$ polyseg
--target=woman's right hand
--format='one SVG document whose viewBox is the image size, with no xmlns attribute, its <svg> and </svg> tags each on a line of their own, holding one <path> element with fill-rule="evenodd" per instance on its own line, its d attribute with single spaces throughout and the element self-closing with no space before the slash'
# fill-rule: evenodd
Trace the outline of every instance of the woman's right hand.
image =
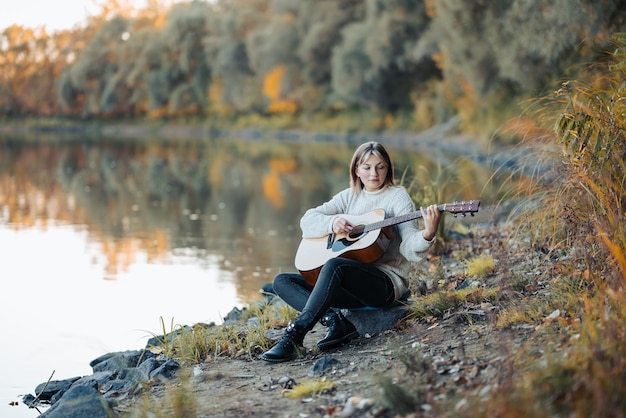
<svg viewBox="0 0 626 418">
<path fill-rule="evenodd" d="M 333 232 L 337 234 L 347 234 L 352 230 L 353 226 L 353 225 L 344 218 L 340 217 L 336 217 L 333 222 Z"/>
</svg>

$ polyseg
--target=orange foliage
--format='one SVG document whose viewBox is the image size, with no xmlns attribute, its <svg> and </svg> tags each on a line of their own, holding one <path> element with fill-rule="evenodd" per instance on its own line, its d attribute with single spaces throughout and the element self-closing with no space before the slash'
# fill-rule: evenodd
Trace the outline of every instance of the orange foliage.
<svg viewBox="0 0 626 418">
<path fill-rule="evenodd" d="M 268 111 L 272 113 L 293 113 L 298 110 L 298 106 L 296 102 L 292 100 L 282 100 L 280 101 L 275 101 L 271 103 L 268 107 Z"/>
<path fill-rule="evenodd" d="M 137 263 L 138 254 L 144 251 L 147 256 L 147 262 L 151 263 L 156 260 L 165 259 L 168 253 L 168 249 L 171 245 L 166 231 L 158 229 L 142 238 L 112 238 L 107 234 L 96 231 L 91 231 L 102 244 L 102 250 L 106 260 L 104 268 L 106 280 L 116 280 L 118 275 L 122 273 L 128 272 L 131 266 Z"/>
<path fill-rule="evenodd" d="M 502 131 L 506 133 L 511 133 L 516 136 L 523 138 L 526 142 L 535 141 L 549 141 L 553 139 L 554 131 L 550 129 L 538 125 L 535 120 L 521 116 L 523 117 L 513 118 L 502 125 Z"/>
<path fill-rule="evenodd" d="M 296 164 L 295 160 L 291 159 L 287 160 L 282 159 L 280 160 L 272 159 L 269 163 L 270 169 L 273 170 L 285 173 L 293 173 L 296 168 Z"/>
<path fill-rule="evenodd" d="M 156 119 L 164 117 L 168 115 L 168 109 L 165 105 L 155 109 L 150 110 L 147 117 Z"/>
<path fill-rule="evenodd" d="M 137 262 L 137 255 L 142 251 L 146 253 L 148 262 L 152 262 L 166 257 L 170 245 L 167 232 L 157 229 L 148 236 L 141 239 L 125 237 L 126 238 L 113 238 L 106 234 L 102 234 L 97 231 L 92 231 L 93 234 L 98 235 L 98 239 L 102 244 L 102 250 L 106 259 L 105 272 L 105 279 L 110 280 L 116 280 L 119 274 L 128 271 L 131 266 Z"/>
<path fill-rule="evenodd" d="M 436 65 L 438 69 L 443 70 L 445 66 L 445 54 L 442 52 L 437 52 L 433 54 L 432 58 Z"/>
<path fill-rule="evenodd" d="M 164 27 L 167 21 L 167 11 L 165 10 L 160 10 L 156 17 L 154 21 L 154 26 L 155 28 L 160 29 Z"/>
<path fill-rule="evenodd" d="M 267 73 L 264 79 L 263 84 L 263 92 L 267 97 L 273 101 L 279 99 L 280 93 L 280 83 L 284 75 L 285 71 L 285 65 L 279 65 Z"/>
<path fill-rule="evenodd" d="M 280 98 L 281 93 L 280 85 L 285 73 L 286 69 L 284 65 L 278 65 L 266 74 L 263 83 L 263 94 L 271 100 L 268 110 L 273 113 L 293 113 L 298 110 L 298 106 L 296 102 L 292 100 L 284 100 Z"/>
<path fill-rule="evenodd" d="M 470 121 L 474 116 L 478 108 L 476 95 L 474 90 L 470 83 L 461 75 L 459 75 L 459 86 L 464 94 L 456 94 L 454 101 L 454 105 L 463 121 Z"/>
<path fill-rule="evenodd" d="M 424 0 L 424 3 L 426 11 L 427 16 L 433 19 L 437 16 L 436 0 Z"/>
<path fill-rule="evenodd" d="M 221 185 L 223 180 L 222 169 L 221 164 L 210 164 L 207 170 L 208 177 L 212 186 L 214 186 L 217 190 L 221 189 Z"/>
<path fill-rule="evenodd" d="M 467 96 L 471 98 L 475 98 L 476 95 L 474 90 L 471 84 L 467 81 L 465 77 L 461 76 L 459 78 L 460 81 L 460 85 L 463 92 Z"/>
<path fill-rule="evenodd" d="M 281 190 L 281 175 L 287 173 L 293 173 L 297 167 L 295 161 L 291 159 L 287 160 L 283 159 L 271 159 L 269 163 L 270 172 L 263 178 L 262 185 L 265 198 L 269 201 L 272 206 L 278 209 L 283 208 L 285 204 L 284 196 Z"/>
<path fill-rule="evenodd" d="M 209 106 L 211 113 L 218 115 L 225 115 L 227 112 L 227 108 L 223 105 L 222 100 L 223 88 L 221 82 L 217 76 L 212 82 L 208 89 Z"/>
<path fill-rule="evenodd" d="M 103 253 L 107 261 L 105 268 L 105 279 L 112 280 L 121 272 L 126 272 L 131 265 L 135 263 L 136 259 L 136 255 L 139 249 L 137 240 L 127 238 L 123 238 L 118 240 L 106 236 L 102 236 L 101 239 Z"/>
<path fill-rule="evenodd" d="M 168 253 L 170 246 L 169 240 L 169 236 L 168 232 L 162 229 L 157 229 L 154 233 L 151 239 L 145 240 L 152 243 L 152 247 L 147 249 L 148 253 L 148 260 L 152 261 L 157 260 L 163 257 Z"/>
<path fill-rule="evenodd" d="M 263 178 L 262 185 L 265 197 L 270 203 L 273 207 L 279 209 L 283 207 L 285 203 L 284 198 L 280 189 L 280 178 L 279 174 L 275 171 L 271 171 L 268 175 Z"/>
</svg>

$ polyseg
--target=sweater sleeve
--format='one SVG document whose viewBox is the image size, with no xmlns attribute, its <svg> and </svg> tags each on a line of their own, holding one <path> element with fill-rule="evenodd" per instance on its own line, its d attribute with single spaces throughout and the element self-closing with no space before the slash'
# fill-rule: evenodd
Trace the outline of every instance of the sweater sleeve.
<svg viewBox="0 0 626 418">
<path fill-rule="evenodd" d="M 337 215 L 344 214 L 346 211 L 350 189 L 346 189 L 333 196 L 330 200 L 319 206 L 310 209 L 305 212 L 300 221 L 300 225 L 303 238 L 315 238 L 324 236 L 332 233 L 332 222 Z"/>
<path fill-rule="evenodd" d="M 408 261 L 415 262 L 419 262 L 423 257 L 425 252 L 429 250 L 435 239 L 429 241 L 424 238 L 423 234 L 424 230 L 418 228 L 418 221 L 412 221 L 398 224 L 398 231 L 401 237 L 400 252 Z M 405 193 L 403 197 L 398 201 L 397 214 L 402 215 L 412 212 L 416 210 L 415 206 L 409 195 Z"/>
</svg>

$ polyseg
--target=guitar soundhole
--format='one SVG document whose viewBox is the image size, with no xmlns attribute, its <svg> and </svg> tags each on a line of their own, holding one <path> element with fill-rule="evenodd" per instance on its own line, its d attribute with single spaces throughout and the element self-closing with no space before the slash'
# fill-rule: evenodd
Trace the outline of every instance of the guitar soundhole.
<svg viewBox="0 0 626 418">
<path fill-rule="evenodd" d="M 333 251 L 338 252 L 346 250 L 357 242 L 368 233 L 364 232 L 365 227 L 361 225 L 356 227 L 345 237 L 334 242 L 332 246 Z"/>
<path fill-rule="evenodd" d="M 354 227 L 352 231 L 348 234 L 348 239 L 352 240 L 356 240 L 361 238 L 364 232 L 364 225 L 361 225 Z"/>
</svg>

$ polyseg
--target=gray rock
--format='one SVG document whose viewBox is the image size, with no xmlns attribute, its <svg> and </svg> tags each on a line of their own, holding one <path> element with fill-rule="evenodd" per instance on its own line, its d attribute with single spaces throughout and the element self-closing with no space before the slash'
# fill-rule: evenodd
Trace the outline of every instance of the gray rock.
<svg viewBox="0 0 626 418">
<path fill-rule="evenodd" d="M 320 359 L 316 361 L 309 371 L 309 375 L 323 375 L 327 371 L 331 369 L 340 365 L 340 361 L 333 357 L 329 356 L 325 356 Z"/>
<path fill-rule="evenodd" d="M 148 351 L 140 350 L 127 350 L 129 351 L 118 352 L 106 354 L 91 361 L 90 364 L 94 372 L 98 372 L 107 370 L 112 371 L 138 366 L 139 362 L 151 357 L 155 356 Z"/>
<path fill-rule="evenodd" d="M 136 368 L 145 374 L 145 379 L 143 380 L 148 380 L 149 376 L 151 372 L 159 367 L 163 362 L 163 361 L 158 360 L 155 358 L 150 358 L 141 363 L 141 364 Z"/>
<path fill-rule="evenodd" d="M 81 386 L 90 387 L 96 389 L 101 386 L 116 378 L 117 373 L 112 371 L 101 371 L 88 376 L 85 376 L 76 381 L 72 386 L 72 388 Z"/>
<path fill-rule="evenodd" d="M 351 310 L 343 309 L 342 314 L 354 325 L 361 336 L 372 336 L 393 328 L 398 321 L 402 319 L 408 314 L 409 310 L 406 306 L 401 305 L 388 308 L 380 309 Z"/>
<path fill-rule="evenodd" d="M 80 377 L 75 377 L 70 379 L 60 380 L 56 380 L 42 383 L 38 385 L 35 389 L 35 393 L 38 394 L 38 399 L 42 401 L 51 401 L 52 397 L 56 394 L 60 392 L 64 392 L 68 390 L 74 382 L 80 379 Z"/>
<path fill-rule="evenodd" d="M 86 417 L 93 418 L 108 418 L 111 411 L 103 398 L 95 388 L 87 386 L 72 386 L 64 395 L 61 399 L 48 410 L 41 414 L 39 418 L 82 418 Z"/>
<path fill-rule="evenodd" d="M 161 378 L 170 379 L 174 376 L 175 372 L 179 369 L 180 365 L 177 361 L 170 359 L 164 363 L 150 373 L 150 378 L 153 379 Z"/>
</svg>

